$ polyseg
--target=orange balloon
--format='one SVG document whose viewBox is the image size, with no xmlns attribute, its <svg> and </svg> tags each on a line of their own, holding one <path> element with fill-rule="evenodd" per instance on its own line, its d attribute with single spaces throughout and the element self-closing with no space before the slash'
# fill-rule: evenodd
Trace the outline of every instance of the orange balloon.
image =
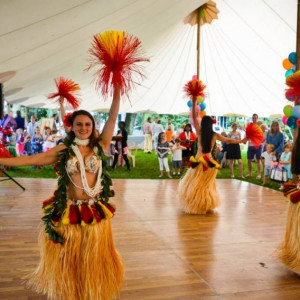
<svg viewBox="0 0 300 300">
<path fill-rule="evenodd" d="M 288 70 L 292 69 L 293 65 L 289 60 L 287 57 L 286 59 L 284 59 L 282 64 L 285 69 Z"/>
<path fill-rule="evenodd" d="M 199 115 L 200 115 L 200 116 L 202 119 L 205 115 L 206 117 L 206 111 L 201 111 Z"/>
</svg>

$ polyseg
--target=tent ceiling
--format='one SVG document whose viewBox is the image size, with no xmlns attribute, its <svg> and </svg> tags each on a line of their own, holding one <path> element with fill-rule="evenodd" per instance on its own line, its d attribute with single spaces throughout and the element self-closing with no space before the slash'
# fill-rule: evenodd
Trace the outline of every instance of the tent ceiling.
<svg viewBox="0 0 300 300">
<path fill-rule="evenodd" d="M 110 29 L 125 30 L 139 37 L 142 41 L 144 49 L 151 61 L 146 67 L 147 79 L 130 94 L 130 102 L 125 97 L 120 108 L 122 112 L 154 111 L 160 113 L 185 113 L 187 109 L 182 87 L 196 72 L 196 26 L 184 25 L 183 20 L 188 14 L 207 1 L 203 0 L 147 0 L 124 0 L 98 1 L 62 0 L 57 1 L 35 0 L 24 1 L 12 0 L 0 1 L 0 82 L 4 82 L 6 100 L 11 103 L 21 103 L 27 106 L 57 107 L 54 103 L 44 97 L 55 90 L 54 79 L 60 76 L 68 77 L 79 83 L 82 89 L 82 109 L 107 111 L 111 101 L 105 101 L 95 91 L 92 71 L 84 71 L 88 64 L 88 49 L 94 34 Z M 261 115 L 280 114 L 286 102 L 284 98 L 284 70 L 281 64 L 291 51 L 295 51 L 297 0 L 254 0 L 250 1 L 228 0 L 216 0 L 219 19 L 201 29 L 201 46 L 200 77 L 207 85 L 207 113 L 220 115 L 232 113 L 246 115 L 256 112 Z"/>
</svg>

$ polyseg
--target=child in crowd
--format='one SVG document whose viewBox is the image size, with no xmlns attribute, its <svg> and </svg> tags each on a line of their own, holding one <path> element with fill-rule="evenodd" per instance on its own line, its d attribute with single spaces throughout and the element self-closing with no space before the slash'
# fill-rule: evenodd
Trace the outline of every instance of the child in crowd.
<svg viewBox="0 0 300 300">
<path fill-rule="evenodd" d="M 175 176 L 177 171 L 177 175 L 179 176 L 181 175 L 180 171 L 182 164 L 182 150 L 184 150 L 187 148 L 183 146 L 181 146 L 179 138 L 176 138 L 175 140 L 175 144 L 172 148 L 172 154 L 173 152 L 172 159 L 172 163 L 173 175 Z"/>
<path fill-rule="evenodd" d="M 56 146 L 55 137 L 56 136 L 52 135 L 52 131 L 50 127 L 45 126 L 45 132 L 43 148 L 44 152 L 46 152 L 50 150 L 51 149 Z"/>
<path fill-rule="evenodd" d="M 30 135 L 26 135 L 25 138 L 25 142 L 24 151 L 25 155 L 29 155 L 28 156 L 32 155 L 32 150 L 31 141 L 32 137 Z"/>
<path fill-rule="evenodd" d="M 291 164 L 292 148 L 292 144 L 289 143 L 284 146 L 284 152 L 281 154 L 279 163 L 282 164 L 284 168 L 287 172 L 288 177 L 288 181 L 292 179 L 293 177 L 293 176 L 291 172 Z M 283 184 L 281 188 L 282 190 L 283 186 Z"/>
<path fill-rule="evenodd" d="M 172 131 L 172 127 L 173 126 L 169 125 L 166 131 L 166 141 L 169 142 L 171 141 L 171 138 L 174 132 Z"/>
<path fill-rule="evenodd" d="M 173 147 L 176 143 L 176 134 L 173 133 L 171 137 L 171 139 L 169 143 L 170 147 Z"/>
<path fill-rule="evenodd" d="M 270 178 L 271 172 L 271 162 L 276 161 L 276 155 L 273 154 L 274 149 L 274 145 L 272 144 L 267 144 L 266 149 L 267 150 L 262 153 L 261 157 L 264 158 L 264 176 L 262 185 L 265 185 L 267 180 L 267 178 Z M 270 179 L 269 179 L 270 183 L 271 183 Z"/>
<path fill-rule="evenodd" d="M 163 175 L 163 169 L 165 166 L 165 169 L 169 178 L 172 178 L 170 174 L 170 171 L 168 163 L 168 155 L 170 151 L 169 143 L 167 141 L 166 137 L 166 133 L 162 132 L 161 132 L 158 137 L 158 143 L 156 149 L 157 154 L 158 156 L 160 171 L 160 176 L 158 177 L 162 177 Z"/>
<path fill-rule="evenodd" d="M 23 130 L 24 129 L 21 128 L 17 129 L 16 134 L 16 151 L 18 155 L 19 156 L 20 156 L 24 155 L 25 139 L 24 135 Z"/>
</svg>

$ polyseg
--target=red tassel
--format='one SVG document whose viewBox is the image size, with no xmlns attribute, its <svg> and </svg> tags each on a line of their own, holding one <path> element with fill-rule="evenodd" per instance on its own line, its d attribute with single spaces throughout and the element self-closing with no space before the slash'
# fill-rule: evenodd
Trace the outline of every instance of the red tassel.
<svg viewBox="0 0 300 300">
<path fill-rule="evenodd" d="M 52 214 L 51 218 L 53 222 L 57 222 L 61 220 L 61 215 L 62 214 L 58 213 L 58 209 L 56 208 L 55 208 Z"/>
<path fill-rule="evenodd" d="M 84 204 L 82 204 L 81 207 L 81 212 L 80 210 L 81 215 L 81 219 L 84 223 L 89 224 L 93 221 L 93 214 L 91 210 L 89 209 L 88 205 Z"/>
<path fill-rule="evenodd" d="M 298 203 L 300 200 L 300 190 L 297 190 L 291 194 L 290 197 L 290 201 L 293 203 Z"/>
<path fill-rule="evenodd" d="M 116 211 L 115 206 L 114 208 L 111 204 L 107 203 L 103 203 L 110 211 L 114 216 L 115 213 L 115 209 Z"/>
<path fill-rule="evenodd" d="M 96 202 L 94 203 L 96 210 L 97 208 L 97 210 L 99 214 L 101 219 L 105 219 L 105 213 L 103 211 L 102 207 Z"/>
<path fill-rule="evenodd" d="M 80 89 L 79 85 L 73 82 L 72 80 L 63 78 L 64 77 L 59 77 L 61 78 L 55 79 L 55 83 L 58 89 L 58 93 L 53 93 L 48 96 L 49 100 L 57 97 L 60 96 L 64 97 L 72 106 L 75 110 L 79 107 L 80 101 L 79 96 L 80 95 L 76 94 Z"/>
<path fill-rule="evenodd" d="M 100 222 L 101 221 L 101 217 L 98 211 L 95 206 L 96 205 L 91 205 L 91 207 L 93 215 L 97 222 Z"/>
<path fill-rule="evenodd" d="M 4 145 L 0 143 L 0 158 L 11 158 L 12 156 L 8 150 L 6 149 Z"/>
<path fill-rule="evenodd" d="M 55 199 L 52 197 L 52 198 L 44 200 L 42 204 L 42 207 L 44 207 L 53 202 L 54 202 Z"/>
<path fill-rule="evenodd" d="M 80 224 L 81 220 L 81 216 L 78 206 L 76 205 L 71 204 L 70 206 L 69 217 L 70 224 Z"/>
<path fill-rule="evenodd" d="M 185 84 L 184 89 L 185 94 L 186 92 L 187 97 L 192 98 L 199 96 L 205 97 L 204 96 L 204 90 L 206 87 L 200 80 L 194 79 Z"/>
<path fill-rule="evenodd" d="M 246 132 L 246 136 L 253 144 L 256 148 L 262 143 L 264 138 L 263 137 L 263 132 L 261 128 L 256 124 L 252 123 L 248 123 L 245 130 Z"/>
<path fill-rule="evenodd" d="M 108 31 L 94 36 L 92 46 L 89 50 L 91 57 L 91 62 L 87 70 L 95 66 L 100 65 L 100 70 L 95 73 L 98 77 L 96 83 L 96 89 L 101 91 L 102 95 L 106 98 L 109 93 L 112 94 L 112 89 L 114 84 L 118 84 L 121 91 L 121 95 L 125 94 L 128 96 L 129 91 L 134 87 L 135 81 L 132 75 L 136 75 L 141 78 L 144 78 L 142 66 L 140 66 L 136 63 L 149 61 L 150 60 L 141 56 L 141 43 L 139 39 L 123 31 Z"/>
</svg>

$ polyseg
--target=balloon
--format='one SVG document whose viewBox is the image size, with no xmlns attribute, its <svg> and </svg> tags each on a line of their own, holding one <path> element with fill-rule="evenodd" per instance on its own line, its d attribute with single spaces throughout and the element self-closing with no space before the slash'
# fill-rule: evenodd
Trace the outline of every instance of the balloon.
<svg viewBox="0 0 300 300">
<path fill-rule="evenodd" d="M 189 118 L 189 123 L 194 126 L 194 123 L 193 118 Z"/>
<path fill-rule="evenodd" d="M 202 118 L 198 117 L 197 120 L 200 125 L 201 123 L 201 119 Z"/>
<path fill-rule="evenodd" d="M 285 76 L 286 78 L 291 75 L 295 73 L 295 71 L 291 69 L 290 68 L 287 72 L 286 70 Z"/>
<path fill-rule="evenodd" d="M 192 101 L 190 99 L 187 103 L 188 107 L 192 107 Z"/>
<path fill-rule="evenodd" d="M 291 63 L 295 65 L 296 63 L 296 52 L 291 52 L 288 57 L 288 58 Z"/>
<path fill-rule="evenodd" d="M 287 121 L 288 117 L 287 116 L 283 116 L 282 119 L 283 124 L 286 125 L 287 125 Z"/>
<path fill-rule="evenodd" d="M 300 117 L 300 105 L 296 105 L 295 107 L 294 105 L 292 112 L 294 117 L 297 119 Z"/>
<path fill-rule="evenodd" d="M 202 119 L 206 114 L 206 111 L 201 111 L 199 114 Z"/>
<path fill-rule="evenodd" d="M 295 129 L 297 126 L 297 119 L 294 117 L 292 116 L 287 119 L 287 124 L 291 129 Z"/>
<path fill-rule="evenodd" d="M 283 112 L 285 116 L 289 117 L 293 116 L 293 107 L 291 105 L 287 105 L 283 108 Z"/>
<path fill-rule="evenodd" d="M 200 107 L 201 111 L 204 111 L 206 107 L 206 105 L 203 101 L 201 104 L 200 102 Z"/>
<path fill-rule="evenodd" d="M 192 118 L 193 116 L 193 112 L 191 110 L 189 113 L 189 117 Z"/>
<path fill-rule="evenodd" d="M 192 80 L 197 80 L 198 79 L 197 75 L 193 75 L 192 78 Z"/>
<path fill-rule="evenodd" d="M 289 60 L 288 58 L 287 58 L 283 60 L 282 64 L 284 68 L 284 69 L 288 70 L 292 69 L 293 65 Z"/>
<path fill-rule="evenodd" d="M 196 112 L 199 113 L 200 111 L 200 106 L 196 105 L 195 108 Z M 202 104 L 202 103 L 201 102 L 201 104 Z"/>
<path fill-rule="evenodd" d="M 197 99 L 198 103 L 200 103 L 205 99 L 201 96 L 198 96 Z"/>
</svg>

